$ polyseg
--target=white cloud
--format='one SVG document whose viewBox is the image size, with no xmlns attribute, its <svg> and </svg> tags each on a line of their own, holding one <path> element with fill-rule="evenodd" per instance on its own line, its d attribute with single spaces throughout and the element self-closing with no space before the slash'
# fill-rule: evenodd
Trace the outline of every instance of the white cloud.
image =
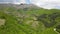
<svg viewBox="0 0 60 34">
<path fill-rule="evenodd" d="M 26 3 L 26 0 L 15 0 L 19 2 L 15 2 L 19 4 L 22 3 Z"/>
<path fill-rule="evenodd" d="M 25 0 L 20 0 L 20 3 L 26 3 Z"/>
<path fill-rule="evenodd" d="M 40 7 L 42 7 L 48 9 L 46 8 L 50 9 L 52 8 L 56 8 L 60 7 L 60 0 L 31 0 L 31 4 L 32 3 Z"/>
</svg>

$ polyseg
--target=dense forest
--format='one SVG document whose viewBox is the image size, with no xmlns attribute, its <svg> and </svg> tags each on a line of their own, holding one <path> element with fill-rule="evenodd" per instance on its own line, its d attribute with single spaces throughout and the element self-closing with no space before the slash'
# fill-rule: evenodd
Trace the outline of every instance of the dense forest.
<svg viewBox="0 0 60 34">
<path fill-rule="evenodd" d="M 18 8 L 10 6 L 8 7 L 9 6 L 2 7 L 4 6 L 0 7 L 0 22 L 1 20 L 0 25 L 0 34 L 59 34 L 60 32 L 60 10 L 58 9 L 50 9 L 50 10 L 36 7 L 27 8 L 29 7 L 22 8 Z M 1 6 L 1 5 L 0 4 L 0 6 Z"/>
</svg>

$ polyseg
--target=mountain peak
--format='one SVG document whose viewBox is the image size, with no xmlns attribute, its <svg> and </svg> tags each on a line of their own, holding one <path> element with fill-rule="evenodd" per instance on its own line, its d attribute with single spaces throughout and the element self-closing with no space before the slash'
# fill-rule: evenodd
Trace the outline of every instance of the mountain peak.
<svg viewBox="0 0 60 34">
<path fill-rule="evenodd" d="M 39 7 L 33 4 L 23 4 L 25 3 L 18 4 L 14 4 L 8 3 L 10 4 L 0 4 L 0 7 L 13 7 L 18 9 L 29 8 L 39 8 Z"/>
</svg>

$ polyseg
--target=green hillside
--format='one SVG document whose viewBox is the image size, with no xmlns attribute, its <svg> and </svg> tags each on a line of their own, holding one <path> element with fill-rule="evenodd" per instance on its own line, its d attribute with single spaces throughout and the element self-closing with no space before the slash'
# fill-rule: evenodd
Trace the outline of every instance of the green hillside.
<svg viewBox="0 0 60 34">
<path fill-rule="evenodd" d="M 1 20 L 0 25 L 0 34 L 59 34 L 60 32 L 60 10 L 56 9 L 51 9 L 51 10 L 40 8 L 34 7 L 36 8 L 28 8 L 26 7 L 22 9 L 20 8 L 18 9 L 14 7 L 9 6 L 11 7 L 4 7 L 2 8 L 1 6 L 0 11 L 0 22 Z M 1 25 L 1 23 L 2 23 L 2 24 Z M 54 30 L 55 29 L 57 30 Z"/>
</svg>

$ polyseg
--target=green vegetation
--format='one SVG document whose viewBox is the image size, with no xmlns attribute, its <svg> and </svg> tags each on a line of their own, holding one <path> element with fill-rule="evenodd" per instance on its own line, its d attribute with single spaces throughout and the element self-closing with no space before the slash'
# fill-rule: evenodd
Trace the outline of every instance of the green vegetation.
<svg viewBox="0 0 60 34">
<path fill-rule="evenodd" d="M 0 19 L 5 19 L 5 24 L 0 26 L 0 34 L 58 34 L 57 32 L 59 32 L 60 33 L 60 26 L 57 26 L 60 25 L 60 10 L 57 9 L 51 9 L 52 10 L 42 9 L 42 8 L 38 9 L 37 8 L 24 8 L 24 9 L 17 9 L 13 7 L 6 7 L 6 8 L 1 8 L 1 10 L 0 10 Z M 54 31 L 54 28 L 56 28 L 58 30 Z M 56 31 L 57 31 L 57 32 Z"/>
</svg>

